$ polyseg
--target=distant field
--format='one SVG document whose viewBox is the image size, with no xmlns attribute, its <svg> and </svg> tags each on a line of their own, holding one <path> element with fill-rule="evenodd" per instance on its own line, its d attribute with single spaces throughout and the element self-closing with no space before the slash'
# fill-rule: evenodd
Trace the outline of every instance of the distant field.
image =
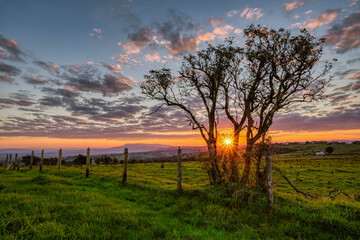
<svg viewBox="0 0 360 240">
<path fill-rule="evenodd" d="M 345 155 L 360 154 L 360 145 L 358 144 L 340 144 L 336 145 L 318 144 L 290 144 L 288 145 L 280 145 L 279 148 L 281 149 L 290 150 L 291 152 L 283 154 L 284 155 L 314 155 L 315 152 L 321 151 L 325 152 L 326 147 L 334 147 L 334 152 L 330 155 Z"/>
<path fill-rule="evenodd" d="M 258 191 L 237 190 L 232 197 L 225 186 L 209 186 L 207 176 L 199 162 L 185 162 L 183 166 L 183 184 L 184 192 L 180 195 L 176 193 L 176 163 L 165 163 L 165 168 L 160 168 L 160 163 L 136 164 L 129 164 L 128 181 L 126 185 L 121 184 L 122 165 L 110 166 L 91 166 L 90 178 L 85 179 L 85 168 L 75 167 L 64 167 L 60 176 L 56 175 L 56 167 L 46 167 L 44 173 L 39 173 L 36 166 L 31 170 L 23 168 L 19 171 L 6 171 L 2 168 L 0 172 L 0 238 L 7 239 L 183 239 L 360 239 L 360 202 L 340 195 L 334 199 L 324 197 L 317 199 L 308 199 L 296 193 L 283 179 L 279 179 L 278 173 L 274 172 L 276 210 L 272 219 L 268 219 L 265 194 Z M 315 195 L 326 196 L 333 189 L 340 189 L 354 198 L 359 198 L 360 180 L 360 159 L 358 155 L 348 156 L 280 156 L 274 156 L 274 165 L 280 167 L 299 188 Z"/>
</svg>

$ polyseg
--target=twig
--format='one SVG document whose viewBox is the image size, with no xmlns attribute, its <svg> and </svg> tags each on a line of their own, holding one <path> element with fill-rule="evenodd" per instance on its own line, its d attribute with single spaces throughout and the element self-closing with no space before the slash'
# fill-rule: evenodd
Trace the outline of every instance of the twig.
<svg viewBox="0 0 360 240">
<path fill-rule="evenodd" d="M 279 172 L 282 177 L 288 182 L 295 191 L 302 194 L 306 197 L 308 197 L 317 198 L 321 196 L 316 196 L 305 192 L 295 187 L 295 186 L 279 168 L 273 165 L 273 169 L 274 169 Z M 340 190 L 333 190 L 329 192 L 329 198 L 333 198 L 342 193 L 343 194 L 350 199 L 352 199 L 349 195 Z M 334 191 L 335 193 L 331 195 Z"/>
<path fill-rule="evenodd" d="M 284 179 L 288 182 L 295 191 L 302 194 L 306 197 L 318 198 L 317 197 L 317 196 L 312 195 L 301 190 L 300 190 L 294 186 L 294 185 L 281 170 L 277 167 L 273 165 L 273 169 L 274 169 L 279 172 Z"/>
<path fill-rule="evenodd" d="M 329 192 L 329 198 L 333 198 L 342 193 L 343 194 L 350 199 L 352 199 L 349 195 L 340 190 L 336 191 L 337 190 L 333 190 Z M 331 195 L 331 193 L 334 193 L 332 192 L 337 192 L 335 193 Z"/>
</svg>

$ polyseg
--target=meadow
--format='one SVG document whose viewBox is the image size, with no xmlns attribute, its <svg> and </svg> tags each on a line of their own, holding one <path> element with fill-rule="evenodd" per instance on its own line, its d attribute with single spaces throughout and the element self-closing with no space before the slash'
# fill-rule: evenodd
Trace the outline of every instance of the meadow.
<svg viewBox="0 0 360 240">
<path fill-rule="evenodd" d="M 176 193 L 176 163 L 165 163 L 163 169 L 159 163 L 128 164 L 128 180 L 126 184 L 121 183 L 122 175 L 122 165 L 103 165 L 90 167 L 90 178 L 85 178 L 85 167 L 73 166 L 63 166 L 61 174 L 56 175 L 56 166 L 44 166 L 44 171 L 40 173 L 37 166 L 30 170 L 22 166 L 19 171 L 0 169 L 0 235 L 2 239 L 360 239 L 360 233 L 360 159 L 359 155 L 301 156 L 274 156 L 274 164 L 283 170 L 298 188 L 321 197 L 317 198 L 307 198 L 295 192 L 278 173 L 274 171 L 275 211 L 269 218 L 265 193 L 255 189 L 247 190 L 235 185 L 225 185 L 209 186 L 207 174 L 201 168 L 202 162 L 183 162 L 183 193 Z M 332 199 L 328 197 L 329 192 L 336 189 L 347 193 L 352 199 L 341 194 Z"/>
</svg>

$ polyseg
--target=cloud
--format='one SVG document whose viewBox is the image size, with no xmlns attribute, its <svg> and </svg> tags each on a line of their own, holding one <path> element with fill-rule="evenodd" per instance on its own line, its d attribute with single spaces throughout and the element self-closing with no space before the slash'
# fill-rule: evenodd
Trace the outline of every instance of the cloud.
<svg viewBox="0 0 360 240">
<path fill-rule="evenodd" d="M 348 6 L 351 7 L 357 5 L 358 0 L 353 0 L 351 4 Z"/>
<path fill-rule="evenodd" d="M 74 89 L 75 90 L 89 92 L 97 92 L 101 93 L 105 96 L 115 96 L 125 91 L 132 89 L 135 83 L 131 78 L 127 78 L 123 76 L 119 75 L 106 74 L 101 76 L 99 72 L 93 69 L 88 69 L 81 71 L 65 77 L 67 81 L 66 85 Z"/>
<path fill-rule="evenodd" d="M 5 106 L 3 105 L 9 105 L 26 106 L 30 106 L 36 103 L 30 98 L 30 94 L 26 91 L 21 91 L 21 90 L 17 93 L 15 93 L 9 94 L 10 98 L 0 98 L 0 108 L 4 108 Z"/>
<path fill-rule="evenodd" d="M 47 71 L 52 74 L 59 74 L 59 66 L 56 65 L 51 62 L 46 62 L 38 60 L 32 62 L 36 65 L 39 66 Z"/>
<path fill-rule="evenodd" d="M 41 77 L 35 77 L 25 76 L 24 78 L 27 83 L 33 85 L 42 85 L 46 83 L 47 83 L 49 82 L 45 80 L 40 78 Z"/>
<path fill-rule="evenodd" d="M 344 86 L 333 89 L 336 91 L 336 90 L 347 91 L 356 91 L 360 89 L 360 81 L 357 82 L 348 84 Z M 360 75 L 359 78 L 360 80 Z"/>
<path fill-rule="evenodd" d="M 39 101 L 40 104 L 44 106 L 50 106 L 52 107 L 63 106 L 64 104 L 61 98 L 59 97 L 49 96 L 46 96 L 42 97 Z"/>
<path fill-rule="evenodd" d="M 231 10 L 226 13 L 227 17 L 231 18 L 232 17 L 238 14 L 240 14 L 240 10 Z"/>
<path fill-rule="evenodd" d="M 223 39 L 228 37 L 230 32 L 235 28 L 230 25 L 223 25 L 225 26 L 217 27 L 215 28 L 213 32 L 219 39 Z"/>
<path fill-rule="evenodd" d="M 63 98 L 73 99 L 74 98 L 79 96 L 80 94 L 80 92 L 72 89 L 64 88 L 59 88 L 55 89 L 53 88 L 43 87 L 41 91 L 50 95 L 51 96 L 60 96 Z"/>
<path fill-rule="evenodd" d="M 360 80 L 360 70 L 358 70 L 355 74 L 348 77 L 349 80 Z"/>
<path fill-rule="evenodd" d="M 10 76 L 16 76 L 20 74 L 21 72 L 21 70 L 11 65 L 6 64 L 2 62 L 0 62 L 0 72 L 4 73 Z"/>
<path fill-rule="evenodd" d="M 12 83 L 13 81 L 13 79 L 12 78 L 8 76 L 0 75 L 0 81 L 5 82 Z"/>
<path fill-rule="evenodd" d="M 243 31 L 244 30 L 238 28 L 234 30 L 234 33 L 238 35 L 241 35 Z"/>
<path fill-rule="evenodd" d="M 118 64 L 112 65 L 104 63 L 102 63 L 104 67 L 105 67 L 111 71 L 115 73 L 120 73 L 121 71 L 121 66 Z"/>
<path fill-rule="evenodd" d="M 360 57 L 355 58 L 351 59 L 350 59 L 345 62 L 348 64 L 352 64 L 353 63 L 360 62 Z"/>
<path fill-rule="evenodd" d="M 223 23 L 224 23 L 224 20 L 220 18 L 211 17 L 205 22 L 208 24 L 209 24 L 214 27 Z"/>
<path fill-rule="evenodd" d="M 177 10 L 169 9 L 168 12 L 168 17 L 162 21 L 156 21 L 153 23 L 142 27 L 128 34 L 128 40 L 123 45 L 123 51 L 124 55 L 137 54 L 146 46 L 153 50 L 157 49 L 160 47 L 164 47 L 169 50 L 169 52 L 175 55 L 191 51 L 196 51 L 197 47 L 200 42 L 195 32 L 197 30 L 198 26 L 192 22 L 191 17 Z M 219 21 L 214 19 L 213 21 Z M 161 41 L 157 40 L 161 38 Z"/>
<path fill-rule="evenodd" d="M 339 76 L 340 78 L 341 79 L 342 79 L 346 76 L 350 74 L 356 73 L 358 70 L 356 69 L 347 69 L 349 70 L 342 71 L 338 71 L 334 73 L 335 76 Z"/>
<path fill-rule="evenodd" d="M 336 111 L 326 115 L 322 117 L 308 116 L 303 116 L 297 113 L 276 116 L 274 119 L 274 124 L 271 128 L 271 130 L 294 131 L 321 131 L 338 130 L 342 130 L 359 129 L 360 117 L 360 109 L 358 108 L 356 109 L 346 109 L 343 111 Z"/>
<path fill-rule="evenodd" d="M 160 54 L 157 52 L 156 52 L 152 54 L 146 54 L 145 56 L 145 60 L 149 62 L 159 62 L 161 59 Z"/>
<path fill-rule="evenodd" d="M 303 5 L 304 5 L 305 1 L 301 0 L 296 0 L 290 3 L 285 3 L 284 6 L 285 10 L 288 11 L 292 11 Z"/>
<path fill-rule="evenodd" d="M 324 11 L 326 12 L 325 13 L 318 15 L 315 19 L 311 19 L 304 27 L 304 28 L 312 30 L 317 28 L 323 25 L 328 24 L 332 22 L 338 17 L 340 12 L 341 12 L 341 9 L 328 9 Z"/>
<path fill-rule="evenodd" d="M 123 64 L 137 64 L 138 62 L 137 60 L 133 58 L 128 54 L 119 54 L 119 56 L 113 56 L 112 59 L 117 59 L 117 62 Z"/>
<path fill-rule="evenodd" d="M 335 92 L 326 96 L 331 99 L 331 104 L 336 105 L 338 103 L 350 100 L 351 99 L 356 98 L 356 96 L 355 96 L 350 93 L 339 92 Z"/>
<path fill-rule="evenodd" d="M 103 40 L 102 30 L 99 28 L 93 28 L 93 32 L 89 34 L 89 36 L 95 39 L 99 40 Z"/>
<path fill-rule="evenodd" d="M 360 38 L 359 40 L 360 32 L 360 10 L 345 17 L 340 23 L 336 24 L 329 28 L 326 35 L 324 36 L 327 40 L 325 44 L 330 46 L 335 49 L 337 53 L 344 53 L 349 51 L 349 50 L 358 48 L 360 45 Z"/>
<path fill-rule="evenodd" d="M 6 38 L 3 36 L 1 32 L 0 33 L 0 58 L 17 61 L 25 62 L 21 57 L 21 55 L 25 55 L 21 50 L 19 45 L 18 44 L 14 39 Z M 6 49 L 7 51 L 7 52 L 5 51 Z"/>
<path fill-rule="evenodd" d="M 152 41 L 155 31 L 151 26 L 145 26 L 132 33 L 128 35 L 128 39 L 129 39 L 125 44 L 124 42 L 123 48 L 125 52 L 125 54 L 136 54 L 140 52 L 145 46 L 147 44 L 151 46 Z"/>
<path fill-rule="evenodd" d="M 214 33 L 208 32 L 206 33 L 200 33 L 198 36 L 199 40 L 202 42 L 211 41 L 215 39 L 216 35 Z"/>
<path fill-rule="evenodd" d="M 171 44 L 166 45 L 166 47 L 169 51 L 171 53 L 175 55 L 178 55 L 182 53 L 196 51 L 198 50 L 197 46 L 198 46 L 200 42 L 197 36 L 185 35 L 187 34 L 183 35 L 180 35 L 178 39 L 176 41 L 172 42 L 169 43 Z"/>
<path fill-rule="evenodd" d="M 257 21 L 258 20 L 263 16 L 262 9 L 258 8 L 245 8 L 240 15 L 243 18 L 245 18 L 249 20 L 253 20 Z"/>
</svg>

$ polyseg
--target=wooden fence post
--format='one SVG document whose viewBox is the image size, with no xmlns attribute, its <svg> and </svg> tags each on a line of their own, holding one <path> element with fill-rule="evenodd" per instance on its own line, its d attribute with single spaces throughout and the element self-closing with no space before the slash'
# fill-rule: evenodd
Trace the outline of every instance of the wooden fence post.
<svg viewBox="0 0 360 240">
<path fill-rule="evenodd" d="M 9 161 L 9 166 L 7 166 L 7 170 L 9 170 L 12 164 L 12 154 L 10 154 Z"/>
<path fill-rule="evenodd" d="M 20 163 L 20 158 L 21 157 L 17 158 L 18 157 L 16 153 L 17 163 L 17 171 L 19 171 Z"/>
<path fill-rule="evenodd" d="M 90 149 L 88 146 L 87 151 L 86 166 L 86 178 L 88 178 L 89 174 L 90 160 Z"/>
<path fill-rule="evenodd" d="M 6 156 L 5 169 L 7 169 L 8 163 L 8 156 L 9 158 L 8 153 Z"/>
<path fill-rule="evenodd" d="M 30 164 L 30 168 L 31 170 L 33 166 L 34 152 L 33 150 L 31 154 Z"/>
<path fill-rule="evenodd" d="M 62 155 L 62 149 L 59 150 L 58 166 L 57 173 L 60 174 L 61 170 Z"/>
<path fill-rule="evenodd" d="M 273 187 L 272 168 L 272 162 L 270 153 L 268 152 L 266 156 L 266 171 L 267 193 L 268 207 L 270 216 L 271 215 L 273 211 L 274 207 Z"/>
<path fill-rule="evenodd" d="M 42 149 L 40 162 L 39 171 L 40 173 L 42 171 L 43 163 L 44 153 L 44 149 Z"/>
<path fill-rule="evenodd" d="M 180 192 L 182 191 L 181 180 L 181 149 L 180 146 L 177 150 L 177 191 Z"/>
<path fill-rule="evenodd" d="M 124 152 L 124 164 L 123 177 L 122 181 L 124 184 L 127 180 L 127 172 L 128 156 L 128 151 L 127 147 L 125 147 Z"/>
<path fill-rule="evenodd" d="M 16 152 L 13 166 L 13 170 L 15 170 L 17 166 L 18 162 L 18 155 Z"/>
</svg>

